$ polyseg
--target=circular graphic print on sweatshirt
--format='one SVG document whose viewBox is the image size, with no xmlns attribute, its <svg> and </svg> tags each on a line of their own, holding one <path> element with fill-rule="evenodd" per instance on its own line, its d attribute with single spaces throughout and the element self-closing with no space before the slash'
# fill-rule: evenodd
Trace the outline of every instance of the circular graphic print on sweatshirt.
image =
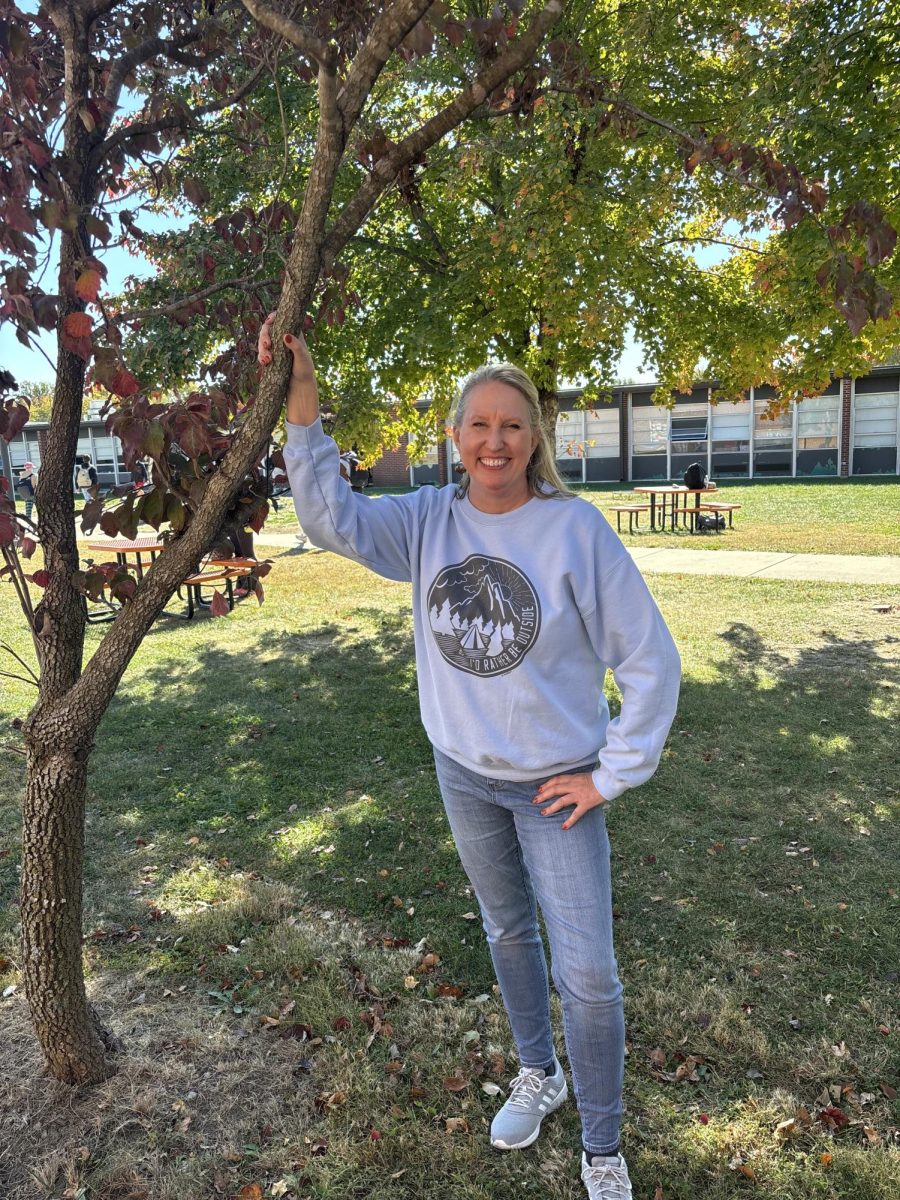
<svg viewBox="0 0 900 1200">
<path fill-rule="evenodd" d="M 463 562 L 443 569 L 435 578 L 429 590 L 427 603 L 429 622 L 440 651 L 447 662 L 463 671 L 484 677 L 498 675 L 514 669 L 535 642 L 540 629 L 540 606 L 534 586 L 523 573 L 505 560 L 472 554 Z"/>
</svg>

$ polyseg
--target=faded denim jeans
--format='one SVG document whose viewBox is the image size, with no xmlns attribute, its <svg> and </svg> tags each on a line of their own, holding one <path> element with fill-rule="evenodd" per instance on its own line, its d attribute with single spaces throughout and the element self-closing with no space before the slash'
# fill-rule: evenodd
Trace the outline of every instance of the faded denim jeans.
<svg viewBox="0 0 900 1200">
<path fill-rule="evenodd" d="M 561 1000 L 565 1041 L 587 1151 L 597 1154 L 609 1153 L 618 1145 L 622 1110 L 625 1035 L 622 990 L 614 954 L 609 840 L 602 806 L 592 809 L 567 831 L 560 829 L 571 809 L 545 817 L 531 801 L 542 779 L 518 783 L 487 778 L 471 772 L 435 749 L 436 769 L 444 805 L 461 860 L 478 900 L 491 956 L 522 1066 L 542 1067 L 554 1059 L 546 960 L 538 925 L 538 905 L 548 934 L 553 980 Z"/>
</svg>

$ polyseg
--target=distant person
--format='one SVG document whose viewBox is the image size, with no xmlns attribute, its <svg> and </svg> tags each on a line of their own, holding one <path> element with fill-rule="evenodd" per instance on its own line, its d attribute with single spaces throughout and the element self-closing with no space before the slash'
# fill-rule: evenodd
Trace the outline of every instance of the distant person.
<svg viewBox="0 0 900 1200">
<path fill-rule="evenodd" d="M 149 474 L 146 462 L 143 460 L 138 460 L 132 473 L 132 481 L 136 491 L 142 491 L 149 481 Z"/>
<path fill-rule="evenodd" d="M 317 545 L 347 557 L 392 580 L 412 582 L 415 648 L 422 719 L 434 749 L 438 785 L 463 866 L 473 886 L 520 1062 L 505 1103 L 492 1120 L 490 1144 L 505 1152 L 523 1149 L 537 1140 L 543 1119 L 565 1102 L 569 1088 L 554 1046 L 547 967 L 538 913 L 544 917 L 582 1130 L 581 1169 L 589 1200 L 632 1200 L 632 1187 L 619 1143 L 625 1050 L 624 1002 L 614 953 L 610 855 L 604 812 L 605 804 L 649 779 L 656 768 L 676 709 L 681 663 L 670 633 L 636 565 L 597 508 L 568 492 L 555 466 L 553 446 L 543 426 L 537 389 L 525 373 L 511 364 L 482 367 L 465 381 L 454 415 L 453 436 L 466 472 L 459 484 L 375 499 L 353 492 L 338 472 L 338 447 L 322 430 L 314 365 L 302 335 L 283 339 L 294 360 L 287 395 L 286 463 L 298 516 Z M 619 714 L 611 718 L 603 686 L 609 667 L 622 696 Z M 274 355 L 269 317 L 260 333 L 259 358 L 265 364 Z"/>
<path fill-rule="evenodd" d="M 17 496 L 25 502 L 25 517 L 30 520 L 33 508 L 37 478 L 37 473 L 32 462 L 26 461 L 23 465 L 16 483 Z"/>
<path fill-rule="evenodd" d="M 85 454 L 80 457 L 75 474 L 75 484 L 86 501 L 93 499 L 95 494 L 94 490 L 97 486 L 99 481 L 96 469 L 92 464 L 91 454 Z"/>
</svg>

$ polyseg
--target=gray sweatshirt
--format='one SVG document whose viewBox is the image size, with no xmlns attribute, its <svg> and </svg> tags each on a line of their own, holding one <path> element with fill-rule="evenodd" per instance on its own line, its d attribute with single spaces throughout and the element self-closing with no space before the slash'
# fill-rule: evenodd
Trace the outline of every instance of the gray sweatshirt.
<svg viewBox="0 0 900 1200">
<path fill-rule="evenodd" d="M 375 499 L 353 492 L 339 472 L 337 448 L 318 422 L 308 427 L 289 424 L 285 460 L 297 514 L 305 532 L 318 545 L 360 563 L 389 579 L 412 582 L 416 661 L 422 721 L 433 746 L 465 767 L 487 777 L 524 782 L 599 762 L 591 778 L 608 801 L 647 780 L 655 771 L 677 704 L 681 664 L 673 640 L 637 567 L 599 510 L 582 499 L 533 498 L 512 512 L 488 515 L 458 497 L 454 485 Z M 611 720 L 602 685 L 609 667 L 622 695 L 621 713 Z"/>
</svg>

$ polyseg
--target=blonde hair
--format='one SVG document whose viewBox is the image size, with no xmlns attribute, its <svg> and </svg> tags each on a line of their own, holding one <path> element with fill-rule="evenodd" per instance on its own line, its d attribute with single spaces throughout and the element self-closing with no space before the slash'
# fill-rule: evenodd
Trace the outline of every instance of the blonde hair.
<svg viewBox="0 0 900 1200">
<path fill-rule="evenodd" d="M 491 382 L 504 383 L 516 389 L 526 399 L 530 428 L 538 440 L 526 469 L 526 477 L 530 495 L 540 498 L 571 498 L 572 494 L 557 469 L 554 442 L 542 419 L 538 390 L 528 374 L 513 364 L 506 362 L 498 364 L 482 366 L 473 371 L 464 381 L 453 409 L 452 426 L 458 429 L 464 418 L 469 394 L 480 384 Z M 467 494 L 470 481 L 468 473 L 464 473 L 457 488 L 457 494 L 460 499 Z"/>
</svg>

